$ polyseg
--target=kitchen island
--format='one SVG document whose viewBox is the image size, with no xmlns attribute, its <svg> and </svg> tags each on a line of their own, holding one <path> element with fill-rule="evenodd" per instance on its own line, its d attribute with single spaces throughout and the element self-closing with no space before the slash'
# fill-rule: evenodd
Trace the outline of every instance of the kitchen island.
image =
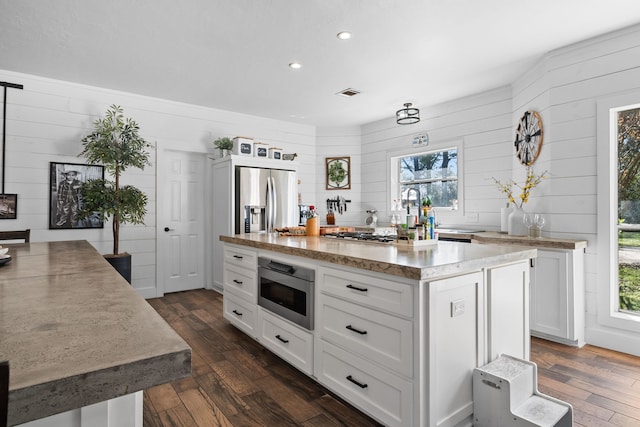
<svg viewBox="0 0 640 427">
<path fill-rule="evenodd" d="M 175 332 L 87 241 L 67 241 L 6 245 L 13 260 L 0 268 L 0 360 L 9 360 L 10 366 L 8 425 L 18 424 L 74 427 L 78 426 L 142 426 L 142 390 L 191 375 L 191 349 Z"/>
<path fill-rule="evenodd" d="M 269 349 L 369 415 L 390 426 L 471 426 L 473 413 L 472 371 L 504 353 L 525 359 L 529 359 L 529 271 L 531 259 L 536 257 L 537 249 L 515 246 L 479 245 L 445 241 L 419 249 L 391 245 L 340 240 L 321 237 L 283 236 L 261 233 L 219 237 L 225 243 L 224 262 L 224 316 L 234 325 L 260 342 Z M 286 264 L 315 270 L 315 286 L 313 292 L 314 328 L 306 329 L 286 320 L 258 304 L 260 277 L 256 262 L 261 256 Z"/>
</svg>

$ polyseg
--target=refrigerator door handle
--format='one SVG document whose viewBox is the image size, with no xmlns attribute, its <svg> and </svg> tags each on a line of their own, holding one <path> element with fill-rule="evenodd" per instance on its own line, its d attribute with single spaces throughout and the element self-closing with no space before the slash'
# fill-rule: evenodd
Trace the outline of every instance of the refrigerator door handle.
<svg viewBox="0 0 640 427">
<path fill-rule="evenodd" d="M 273 194 L 274 190 L 272 181 L 272 177 L 267 177 L 266 182 L 267 186 L 266 203 L 266 233 L 273 233 L 274 223 L 274 216 L 273 212 L 274 206 L 274 201 Z"/>
<path fill-rule="evenodd" d="M 275 177 L 269 177 L 271 184 L 271 190 L 272 188 L 271 195 L 272 208 L 271 219 L 272 223 L 270 232 L 273 232 L 274 230 L 278 213 L 277 207 L 278 205 L 278 193 L 276 188 Z"/>
</svg>

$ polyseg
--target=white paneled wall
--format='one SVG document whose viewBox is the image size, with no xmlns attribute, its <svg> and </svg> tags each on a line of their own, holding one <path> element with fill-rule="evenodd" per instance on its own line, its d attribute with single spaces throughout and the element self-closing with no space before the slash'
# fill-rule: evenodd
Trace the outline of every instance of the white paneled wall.
<svg viewBox="0 0 640 427">
<path fill-rule="evenodd" d="M 285 153 L 297 153 L 301 180 L 300 191 L 304 198 L 314 198 L 317 182 L 315 147 L 316 139 L 314 127 L 197 106 L 18 73 L 0 70 L 0 80 L 24 85 L 24 90 L 9 89 L 7 112 L 6 175 L 5 192 L 18 194 L 18 219 L 0 222 L 1 230 L 32 228 L 31 241 L 87 240 L 102 253 L 112 253 L 111 223 L 106 223 L 104 229 L 48 230 L 49 196 L 49 162 L 84 163 L 84 159 L 76 157 L 81 150 L 81 138 L 90 132 L 94 120 L 103 114 L 112 103 L 123 107 L 125 116 L 134 118 L 140 126 L 142 136 L 156 147 L 152 155 L 152 165 L 143 171 L 133 170 L 125 172 L 122 184 L 134 184 L 149 196 L 148 212 L 144 226 L 124 225 L 121 230 L 121 250 L 133 254 L 133 286 L 145 297 L 156 296 L 156 173 L 156 165 L 167 148 L 218 155 L 211 142 L 221 136 L 247 136 L 284 149 Z"/>
<path fill-rule="evenodd" d="M 512 169 L 512 119 L 511 89 L 506 87 L 436 106 L 420 109 L 421 120 L 417 125 L 405 126 L 397 125 L 393 118 L 372 123 L 363 127 L 362 146 L 362 203 L 378 206 L 380 220 L 389 223 L 390 210 L 388 190 L 389 156 L 399 151 L 410 149 L 414 135 L 426 132 L 429 134 L 430 146 L 461 141 L 464 147 L 462 155 L 464 171 L 464 200 L 460 201 L 460 215 L 455 217 L 440 212 L 437 219 L 442 225 L 472 225 L 490 229 L 499 228 L 499 212 L 506 199 L 495 189 L 491 176 L 501 179 L 511 177 Z M 478 213 L 478 222 L 469 222 L 468 213 Z M 414 151 L 426 150 L 423 146 Z"/>
<path fill-rule="evenodd" d="M 597 289 L 603 287 L 605 295 L 610 285 L 609 280 L 599 280 L 598 259 L 609 254 L 598 254 L 597 217 L 597 150 L 598 144 L 610 144 L 607 140 L 597 141 L 597 102 L 603 98 L 640 89 L 640 28 L 636 26 L 552 52 L 535 72 L 530 73 L 514 84 L 514 111 L 527 109 L 527 102 L 543 104 L 542 116 L 545 124 L 545 140 L 539 163 L 550 171 L 550 178 L 541 198 L 537 202 L 540 211 L 547 213 L 549 225 L 545 226 L 555 237 L 583 239 L 588 241 L 586 260 L 586 291 L 587 339 L 589 343 L 628 352 L 638 352 L 640 337 L 637 326 L 624 331 L 607 328 L 598 323 L 598 315 L 608 316 L 608 313 L 598 313 Z"/>
<path fill-rule="evenodd" d="M 335 213 L 336 225 L 349 226 L 365 225 L 366 215 L 366 209 L 376 209 L 375 205 L 369 203 L 363 204 L 361 199 L 362 187 L 360 141 L 360 127 L 341 127 L 339 128 L 318 128 L 317 133 L 317 148 L 316 193 L 316 197 L 312 200 L 302 200 L 307 204 L 316 205 L 319 210 L 321 220 L 321 224 L 326 224 L 326 200 L 340 196 L 352 201 L 347 206 L 347 211 L 342 214 Z M 326 164 L 324 160 L 328 157 L 350 157 L 351 171 L 351 188 L 347 190 L 326 190 Z"/>
</svg>

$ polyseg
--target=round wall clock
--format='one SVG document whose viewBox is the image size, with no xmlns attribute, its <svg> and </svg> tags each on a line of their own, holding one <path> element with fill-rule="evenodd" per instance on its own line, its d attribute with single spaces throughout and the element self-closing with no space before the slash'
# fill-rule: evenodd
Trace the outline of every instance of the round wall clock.
<svg viewBox="0 0 640 427">
<path fill-rule="evenodd" d="M 526 111 L 519 120 L 516 132 L 516 137 L 514 143 L 516 152 L 516 156 L 523 165 L 528 166 L 534 163 L 540 152 L 543 140 L 543 130 L 541 117 L 536 111 Z"/>
</svg>

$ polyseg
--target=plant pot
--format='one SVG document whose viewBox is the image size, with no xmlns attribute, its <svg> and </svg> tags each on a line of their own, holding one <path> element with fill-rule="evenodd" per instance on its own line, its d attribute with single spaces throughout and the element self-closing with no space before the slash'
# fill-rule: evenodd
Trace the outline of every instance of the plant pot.
<svg viewBox="0 0 640 427">
<path fill-rule="evenodd" d="M 104 255 L 104 257 L 125 280 L 131 285 L 131 254 L 126 253 L 122 253 L 117 255 L 110 254 L 108 255 Z"/>
</svg>

